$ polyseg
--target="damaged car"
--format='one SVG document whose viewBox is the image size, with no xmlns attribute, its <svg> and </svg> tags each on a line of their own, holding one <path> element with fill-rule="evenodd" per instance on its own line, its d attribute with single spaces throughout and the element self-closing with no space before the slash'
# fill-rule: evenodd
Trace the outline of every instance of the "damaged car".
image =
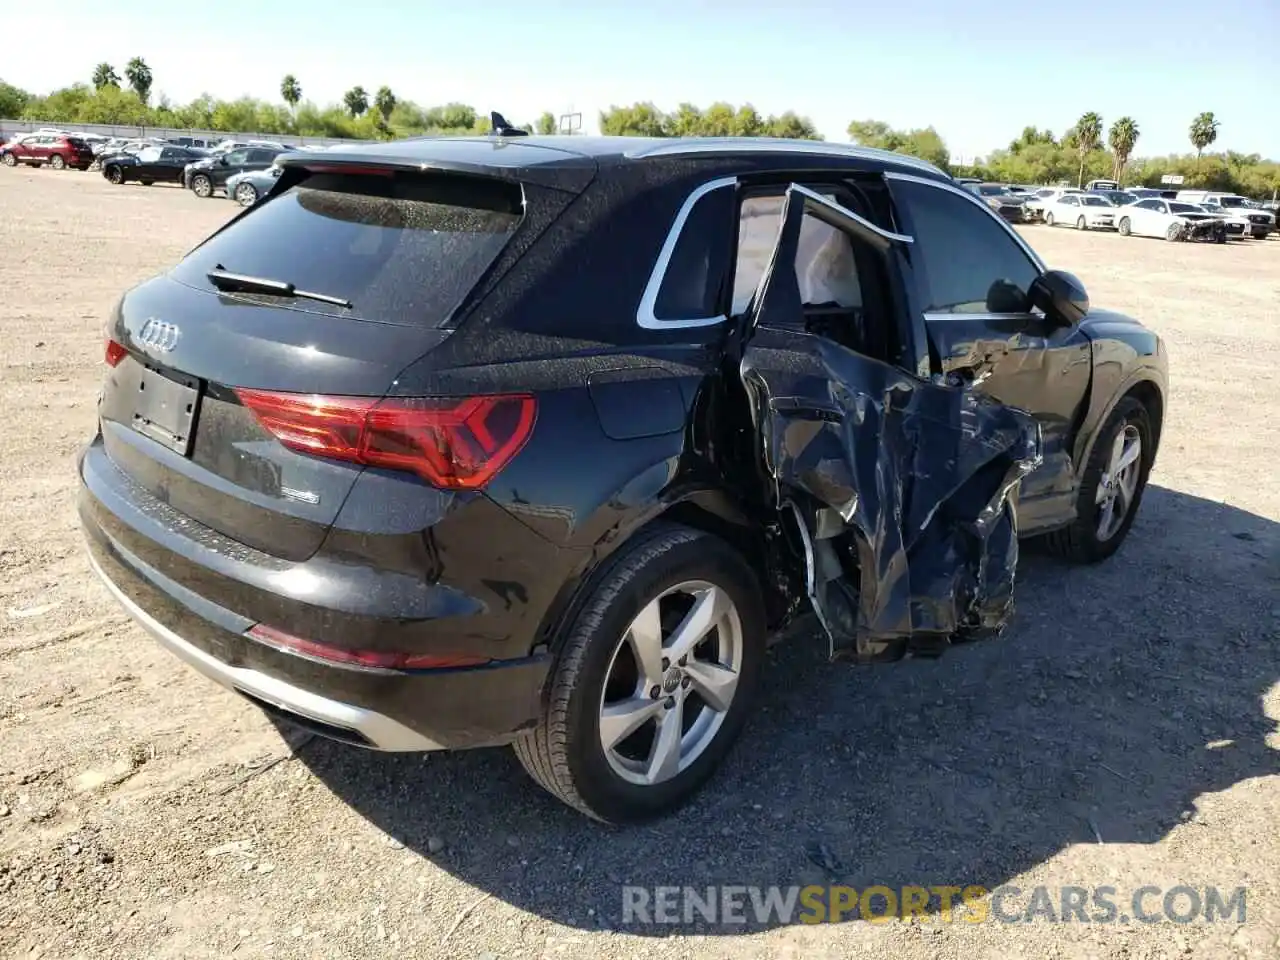
<svg viewBox="0 0 1280 960">
<path fill-rule="evenodd" d="M 1053 552 L 1085 564 L 1112 556 L 1129 532 L 1160 444 L 1168 365 L 1161 339 L 1131 318 L 1093 307 L 1078 279 L 1047 267 L 995 211 L 932 165 L 898 154 L 815 141 L 519 137 L 408 140 L 281 157 L 278 185 L 162 274 L 127 291 L 108 320 L 97 433 L 79 457 L 79 508 L 93 569 L 136 621 L 186 663 L 277 718 L 351 745 L 397 752 L 510 745 L 535 781 L 585 815 L 616 823 L 667 813 L 709 778 L 743 728 L 765 670 L 765 642 L 792 618 L 812 610 L 830 658 L 867 664 L 942 653 L 953 643 L 998 634 L 1011 617 L 1020 538 L 1040 537 Z"/>
</svg>

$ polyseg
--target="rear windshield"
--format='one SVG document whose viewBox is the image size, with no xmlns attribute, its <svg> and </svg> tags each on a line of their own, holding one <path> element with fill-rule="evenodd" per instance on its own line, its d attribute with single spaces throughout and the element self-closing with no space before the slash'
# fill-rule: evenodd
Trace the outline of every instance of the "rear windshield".
<svg viewBox="0 0 1280 960">
<path fill-rule="evenodd" d="M 251 211 L 193 251 L 174 271 L 175 279 L 205 289 L 214 289 L 204 274 L 213 269 L 291 283 L 298 289 L 349 300 L 350 310 L 313 301 L 237 293 L 236 297 L 315 312 L 327 312 L 381 322 L 432 327 L 442 326 L 494 261 L 521 222 L 522 192 L 518 186 L 485 179 L 448 175 L 397 174 L 393 176 L 318 173 Z"/>
</svg>

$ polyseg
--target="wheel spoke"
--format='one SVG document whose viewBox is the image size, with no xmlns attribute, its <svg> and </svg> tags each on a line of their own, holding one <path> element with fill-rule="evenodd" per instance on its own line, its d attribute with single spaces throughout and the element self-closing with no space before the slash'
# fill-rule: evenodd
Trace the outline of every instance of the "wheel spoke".
<svg viewBox="0 0 1280 960">
<path fill-rule="evenodd" d="M 1141 442 L 1136 438 L 1132 438 L 1124 447 L 1117 461 L 1113 463 L 1111 470 L 1114 475 L 1120 474 L 1123 470 L 1136 462 L 1140 456 L 1141 448 Z"/>
<path fill-rule="evenodd" d="M 719 664 L 689 659 L 684 671 L 690 677 L 692 689 L 698 692 L 707 705 L 718 712 L 726 712 L 732 701 L 738 680 L 738 673 Z"/>
<path fill-rule="evenodd" d="M 646 781 L 652 784 L 664 781 L 674 776 L 679 770 L 683 732 L 683 697 L 677 696 L 673 707 L 663 711 L 658 722 L 658 727 L 645 773 Z"/>
<path fill-rule="evenodd" d="M 632 623 L 628 635 L 628 641 L 635 656 L 636 662 L 646 686 L 661 683 L 663 672 L 662 666 L 663 644 L 659 601 L 655 599 L 643 608 Z"/>
<path fill-rule="evenodd" d="M 636 697 L 604 706 L 600 720 L 600 731 L 601 741 L 606 750 L 612 749 L 624 740 L 657 714 L 662 706 L 662 701 Z"/>
<path fill-rule="evenodd" d="M 734 607 L 725 592 L 714 586 L 699 594 L 695 603 L 680 625 L 673 633 L 666 652 L 670 658 L 675 659 L 688 655 L 692 650 Z"/>
<path fill-rule="evenodd" d="M 1095 504 L 1101 505 L 1107 501 L 1111 496 L 1111 490 L 1110 488 L 1111 478 L 1109 474 L 1103 473 L 1099 480 L 1095 497 Z"/>
<path fill-rule="evenodd" d="M 1098 527 L 1098 532 L 1100 539 L 1107 539 L 1110 535 L 1113 517 L 1116 503 L 1115 498 L 1111 498 L 1106 501 L 1100 515 Z"/>
</svg>

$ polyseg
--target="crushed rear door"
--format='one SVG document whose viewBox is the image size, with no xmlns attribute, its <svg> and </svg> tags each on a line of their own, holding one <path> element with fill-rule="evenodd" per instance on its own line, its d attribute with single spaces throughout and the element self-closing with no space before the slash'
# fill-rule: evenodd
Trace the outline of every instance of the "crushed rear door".
<svg viewBox="0 0 1280 960">
<path fill-rule="evenodd" d="M 890 233 L 827 198 L 794 184 L 788 189 L 775 248 L 748 309 L 739 368 L 756 431 L 762 477 L 775 508 L 795 522 L 805 558 L 808 594 L 831 641 L 831 654 L 868 661 L 897 658 L 909 651 L 934 654 L 959 634 L 1002 629 L 1010 614 L 1018 545 L 1010 491 L 1040 460 L 1040 435 L 1037 420 L 1023 411 L 1000 404 L 964 385 L 953 386 L 924 380 L 808 330 L 795 264 L 804 217 L 816 217 L 889 262 L 912 238 Z"/>
</svg>

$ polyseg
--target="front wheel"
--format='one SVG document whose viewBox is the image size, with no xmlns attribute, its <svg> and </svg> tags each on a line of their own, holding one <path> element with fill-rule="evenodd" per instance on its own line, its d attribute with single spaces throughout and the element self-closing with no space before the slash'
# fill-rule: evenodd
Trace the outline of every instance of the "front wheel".
<svg viewBox="0 0 1280 960">
<path fill-rule="evenodd" d="M 740 554 L 719 538 L 682 526 L 660 524 L 642 533 L 607 563 L 566 627 L 553 670 L 548 701 L 539 725 L 512 745 L 524 768 L 539 784 L 562 801 L 593 818 L 612 823 L 641 821 L 667 813 L 683 803 L 710 777 L 738 735 L 748 714 L 763 660 L 765 635 L 761 585 Z"/>
<path fill-rule="evenodd" d="M 1183 236 L 1183 229 L 1180 223 L 1171 223 L 1167 229 L 1166 234 L 1167 241 L 1174 242 L 1181 240 Z"/>
<path fill-rule="evenodd" d="M 123 173 L 120 167 L 116 166 L 109 166 L 106 170 L 104 175 L 109 182 L 115 185 L 121 185 L 124 181 Z"/>
<path fill-rule="evenodd" d="M 1052 212 L 1046 212 L 1044 218 L 1045 225 L 1050 227 L 1054 226 L 1055 222 Z"/>
<path fill-rule="evenodd" d="M 52 169 L 60 171 L 66 168 L 66 163 L 63 157 L 59 154 L 54 153 L 51 157 L 49 163 Z"/>
<path fill-rule="evenodd" d="M 210 198 L 213 193 L 213 187 L 211 178 L 203 174 L 198 174 L 191 179 L 191 189 L 199 198 Z"/>
<path fill-rule="evenodd" d="M 251 183 L 245 182 L 238 184 L 235 190 L 235 199 L 240 206 L 247 207 L 254 205 L 258 198 L 256 189 Z"/>
<path fill-rule="evenodd" d="M 1126 237 L 1131 235 L 1131 223 L 1129 218 L 1126 217 L 1121 219 L 1118 225 L 1118 231 L 1121 235 Z"/>
<path fill-rule="evenodd" d="M 1081 231 L 1087 230 L 1087 225 L 1086 220 L 1084 216 L 1080 216 L 1076 223 L 1076 228 Z"/>
<path fill-rule="evenodd" d="M 1075 562 L 1092 563 L 1108 558 L 1116 552 L 1128 533 L 1136 516 L 1155 455 L 1154 436 L 1148 410 L 1134 397 L 1125 397 L 1117 405 L 1100 429 L 1081 481 L 1077 502 L 1077 517 L 1071 526 L 1045 535 L 1044 542 L 1051 552 Z"/>
</svg>

